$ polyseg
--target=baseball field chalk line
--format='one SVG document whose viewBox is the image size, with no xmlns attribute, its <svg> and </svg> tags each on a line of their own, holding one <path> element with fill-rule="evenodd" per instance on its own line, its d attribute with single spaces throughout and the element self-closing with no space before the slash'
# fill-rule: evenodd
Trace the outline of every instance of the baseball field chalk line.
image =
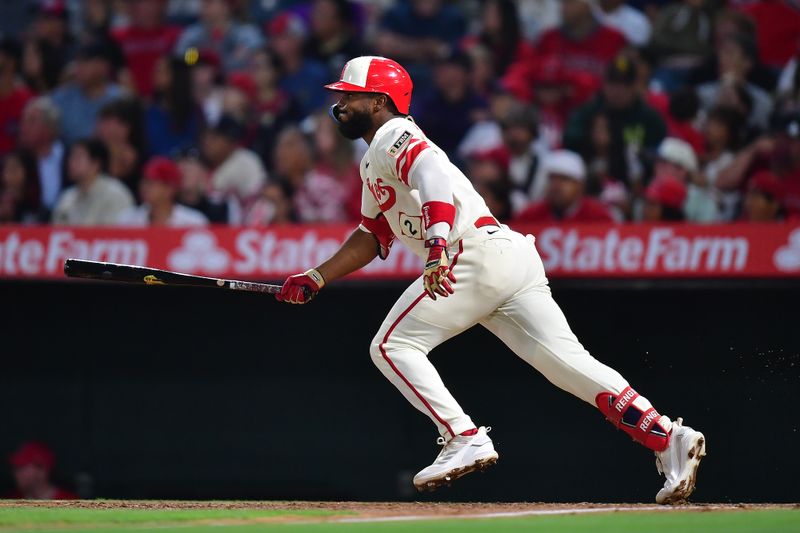
<svg viewBox="0 0 800 533">
<path fill-rule="evenodd" d="M 480 519 L 503 518 L 509 518 L 529 516 L 561 515 L 576 514 L 605 513 L 636 511 L 659 511 L 690 510 L 694 508 L 685 506 L 681 507 L 647 506 L 649 507 L 631 507 L 568 509 L 533 510 L 523 511 L 452 515 L 417 515 L 364 518 L 346 518 L 335 520 L 333 522 L 343 523 L 390 522 L 406 521 L 439 520 Z"/>
</svg>

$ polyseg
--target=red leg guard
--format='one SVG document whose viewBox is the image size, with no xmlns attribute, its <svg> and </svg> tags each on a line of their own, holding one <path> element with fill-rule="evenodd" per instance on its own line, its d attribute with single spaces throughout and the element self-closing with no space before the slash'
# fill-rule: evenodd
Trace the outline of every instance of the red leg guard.
<svg viewBox="0 0 800 533">
<path fill-rule="evenodd" d="M 644 412 L 632 404 L 640 396 L 631 387 L 627 387 L 616 396 L 606 392 L 598 394 L 595 401 L 601 411 L 611 423 L 629 435 L 635 441 L 654 451 L 660 452 L 667 448 L 669 441 L 669 435 L 658 422 L 661 416 L 652 406 Z"/>
</svg>

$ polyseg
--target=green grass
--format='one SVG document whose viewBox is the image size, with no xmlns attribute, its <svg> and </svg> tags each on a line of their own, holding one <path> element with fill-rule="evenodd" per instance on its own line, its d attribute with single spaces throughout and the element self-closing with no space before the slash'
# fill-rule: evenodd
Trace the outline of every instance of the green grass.
<svg viewBox="0 0 800 533">
<path fill-rule="evenodd" d="M 455 533 L 491 532 L 506 533 L 526 532 L 571 533 L 800 533 L 800 510 L 709 511 L 699 512 L 670 511 L 666 512 L 605 513 L 580 515 L 538 516 L 519 518 L 429 520 L 373 523 L 310 523 L 326 516 L 344 513 L 321 510 L 256 510 L 210 509 L 205 510 L 103 509 L 9 507 L 0 509 L 0 532 L 73 533 L 96 533 L 156 531 L 160 533 L 252 533 L 265 531 L 283 533 Z M 261 519 L 269 519 L 283 516 L 308 519 L 308 523 L 253 523 Z"/>
</svg>

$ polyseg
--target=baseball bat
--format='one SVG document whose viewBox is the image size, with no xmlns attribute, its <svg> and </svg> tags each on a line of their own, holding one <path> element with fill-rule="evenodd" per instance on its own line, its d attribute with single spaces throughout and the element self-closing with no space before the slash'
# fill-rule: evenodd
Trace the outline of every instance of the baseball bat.
<svg viewBox="0 0 800 533">
<path fill-rule="evenodd" d="M 113 281 L 129 283 L 142 283 L 148 285 L 167 285 L 201 287 L 223 288 L 242 291 L 259 292 L 271 294 L 280 293 L 281 285 L 205 277 L 140 266 L 74 259 L 67 259 L 64 264 L 64 272 L 67 277 Z"/>
</svg>

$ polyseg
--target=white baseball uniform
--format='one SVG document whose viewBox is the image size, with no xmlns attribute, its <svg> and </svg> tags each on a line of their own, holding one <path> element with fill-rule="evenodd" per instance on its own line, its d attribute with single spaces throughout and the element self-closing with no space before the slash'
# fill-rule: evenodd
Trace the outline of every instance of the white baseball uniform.
<svg viewBox="0 0 800 533">
<path fill-rule="evenodd" d="M 373 360 L 382 372 L 416 408 L 430 417 L 446 441 L 476 426 L 449 392 L 428 357 L 429 352 L 441 343 L 478 323 L 484 326 L 555 385 L 594 405 L 599 394 L 606 392 L 616 397 L 629 386 L 626 380 L 617 372 L 593 358 L 577 339 L 551 295 L 544 269 L 531 235 L 525 236 L 495 222 L 484 202 L 466 177 L 411 119 L 394 118 L 380 127 L 362 160 L 360 168 L 363 185 L 362 215 L 371 219 L 383 213 L 396 237 L 424 260 L 427 256 L 422 211 L 421 192 L 436 197 L 451 192 L 456 211 L 455 220 L 447 236 L 453 273 L 457 279 L 454 294 L 434 300 L 425 293 L 421 276 L 412 283 L 392 308 L 372 342 L 370 352 Z M 634 401 L 642 413 L 652 407 L 644 397 L 636 397 Z"/>
</svg>

